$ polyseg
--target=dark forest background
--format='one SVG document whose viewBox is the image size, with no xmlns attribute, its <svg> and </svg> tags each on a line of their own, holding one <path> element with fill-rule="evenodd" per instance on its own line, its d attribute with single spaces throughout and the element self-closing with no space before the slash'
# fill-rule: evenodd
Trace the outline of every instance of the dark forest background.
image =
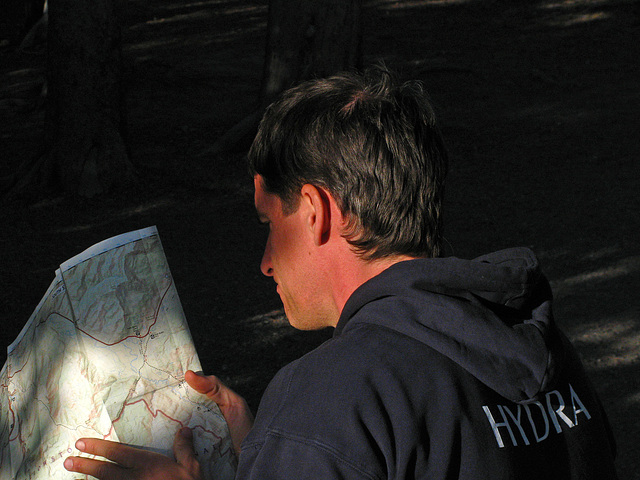
<svg viewBox="0 0 640 480">
<path fill-rule="evenodd" d="M 45 292 L 59 264 L 98 241 L 134 229 L 157 224 L 205 372 L 219 375 L 248 399 L 254 409 L 267 382 L 280 367 L 322 342 L 331 332 L 296 332 L 285 323 L 273 284 L 258 269 L 265 235 L 254 219 L 251 182 L 243 162 L 258 114 L 274 93 L 296 79 L 350 65 L 367 65 L 381 60 L 404 77 L 421 79 L 431 93 L 452 158 L 446 201 L 447 255 L 471 257 L 509 246 L 524 245 L 535 249 L 554 288 L 556 319 L 577 346 L 608 411 L 619 445 L 620 478 L 640 480 L 640 297 L 639 183 L 640 3 L 632 0 L 363 0 L 359 2 L 323 2 L 331 9 L 315 10 L 323 1 L 273 1 L 270 19 L 267 0 L 96 0 L 94 11 L 73 10 L 75 17 L 49 11 L 52 31 L 48 39 L 39 31 L 24 43 L 24 0 L 6 0 L 0 7 L 0 279 L 1 363 L 6 351 Z M 68 57 L 81 38 L 112 40 L 108 42 L 79 42 L 92 54 L 83 60 Z M 75 68 L 78 80 L 95 59 L 99 73 L 73 85 L 64 82 Z M 85 119 L 72 108 L 84 98 L 101 117 Z M 276 21 L 289 38 L 266 35 Z M 57 0 L 60 9 L 73 7 L 75 0 Z M 77 28 L 87 22 L 105 27 L 98 30 Z M 273 16 L 273 9 L 288 7 L 287 12 Z"/>
</svg>

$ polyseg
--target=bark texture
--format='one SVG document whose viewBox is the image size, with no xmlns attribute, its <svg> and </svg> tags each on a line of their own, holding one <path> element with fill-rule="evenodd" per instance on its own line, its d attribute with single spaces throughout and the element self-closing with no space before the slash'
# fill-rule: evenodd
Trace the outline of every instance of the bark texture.
<svg viewBox="0 0 640 480">
<path fill-rule="evenodd" d="M 262 104 L 267 105 L 280 92 L 299 82 L 315 76 L 322 77 L 341 71 L 360 67 L 361 59 L 361 8 L 362 0 L 271 0 L 269 6 L 268 31 L 267 47 L 262 92 Z"/>
<path fill-rule="evenodd" d="M 48 94 L 46 107 L 45 143 L 47 152 L 39 173 L 41 179 L 66 191 L 88 197 L 105 192 L 118 184 L 130 180 L 133 171 L 125 144 L 126 118 L 122 77 L 121 36 L 115 0 L 52 0 L 49 5 L 48 58 Z"/>
</svg>

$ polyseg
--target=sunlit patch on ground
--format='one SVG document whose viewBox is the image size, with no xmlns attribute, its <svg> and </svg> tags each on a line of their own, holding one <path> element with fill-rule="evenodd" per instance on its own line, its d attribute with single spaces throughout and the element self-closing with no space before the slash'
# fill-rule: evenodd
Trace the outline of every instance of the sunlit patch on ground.
<svg viewBox="0 0 640 480">
<path fill-rule="evenodd" d="M 561 297 L 582 288 L 589 283 L 611 280 L 616 280 L 630 274 L 636 273 L 640 271 L 640 256 L 630 256 L 611 264 L 552 282 L 552 287 L 555 293 L 556 297 Z"/>
</svg>

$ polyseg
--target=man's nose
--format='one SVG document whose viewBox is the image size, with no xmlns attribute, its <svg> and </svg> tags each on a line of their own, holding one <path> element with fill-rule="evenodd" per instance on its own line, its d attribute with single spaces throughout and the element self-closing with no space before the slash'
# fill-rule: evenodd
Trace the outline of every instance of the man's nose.
<svg viewBox="0 0 640 480">
<path fill-rule="evenodd" d="M 266 276 L 273 277 L 273 270 L 271 260 L 271 249 L 267 241 L 263 255 L 260 266 L 261 272 Z"/>
</svg>

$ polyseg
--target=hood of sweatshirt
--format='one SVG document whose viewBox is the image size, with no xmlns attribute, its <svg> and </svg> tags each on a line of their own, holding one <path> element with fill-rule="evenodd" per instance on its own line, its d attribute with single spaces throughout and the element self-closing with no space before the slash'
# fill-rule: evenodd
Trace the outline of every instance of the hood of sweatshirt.
<svg viewBox="0 0 640 480">
<path fill-rule="evenodd" d="M 420 259 L 399 262 L 359 287 L 347 301 L 333 336 L 340 335 L 360 323 L 377 324 L 409 336 L 429 346 L 454 361 L 490 388 L 514 402 L 527 402 L 552 386 L 557 364 L 561 364 L 562 342 L 554 325 L 551 309 L 551 290 L 548 282 L 541 272 L 535 255 L 528 248 L 516 248 L 500 251 L 471 260 L 452 258 Z"/>
</svg>

